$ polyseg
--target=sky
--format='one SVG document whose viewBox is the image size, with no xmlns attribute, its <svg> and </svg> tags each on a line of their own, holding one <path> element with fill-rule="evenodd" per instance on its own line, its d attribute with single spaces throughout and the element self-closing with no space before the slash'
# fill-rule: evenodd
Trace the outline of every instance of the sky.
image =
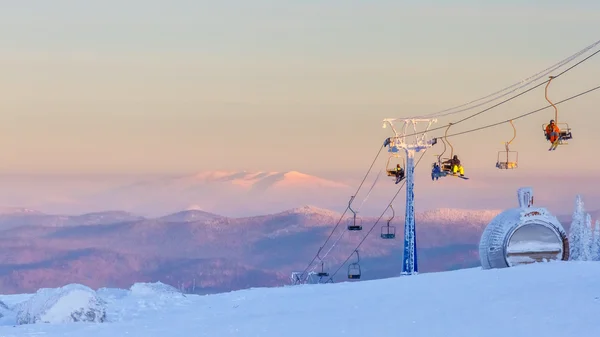
<svg viewBox="0 0 600 337">
<path fill-rule="evenodd" d="M 138 1 L 58 1 L 11 1 L 0 4 L 0 111 L 0 151 L 3 157 L 0 173 L 67 174 L 138 174 L 192 172 L 204 170 L 238 170 L 297 171 L 326 175 L 335 172 L 362 174 L 391 130 L 381 128 L 382 118 L 405 117 L 439 111 L 487 95 L 540 71 L 598 40 L 597 24 L 600 20 L 599 1 L 376 1 Z M 559 106 L 560 120 L 570 124 L 574 138 L 569 145 L 549 154 L 541 126 L 554 116 L 550 109 L 515 122 L 518 134 L 511 147 L 518 152 L 522 174 L 592 174 L 599 161 L 593 155 L 600 140 L 595 125 L 600 122 L 598 111 L 599 91 Z M 510 124 L 450 139 L 468 173 L 494 176 L 497 153 L 512 136 Z M 599 85 L 600 59 L 598 55 L 552 83 L 549 94 L 555 101 Z M 452 128 L 450 134 L 509 118 L 546 105 L 542 88 Z M 438 119 L 438 126 L 464 117 L 477 109 Z M 428 153 L 429 161 L 442 151 L 441 143 Z"/>
</svg>

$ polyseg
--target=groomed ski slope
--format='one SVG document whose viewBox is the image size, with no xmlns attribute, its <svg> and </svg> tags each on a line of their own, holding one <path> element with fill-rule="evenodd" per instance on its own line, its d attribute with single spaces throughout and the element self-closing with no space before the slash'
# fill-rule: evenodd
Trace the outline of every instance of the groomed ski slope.
<svg viewBox="0 0 600 337">
<path fill-rule="evenodd" d="M 101 292 L 109 301 L 109 319 L 114 322 L 97 324 L 43 324 L 0 327 L 0 336 L 65 336 L 108 337 L 199 336 L 322 337 L 393 337 L 403 336 L 418 337 L 532 337 L 600 337 L 600 262 L 551 262 L 499 270 L 482 271 L 478 268 L 381 280 L 348 283 L 253 289 L 214 295 L 181 297 L 132 295 L 122 289 Z M 0 297 L 10 304 L 23 300 L 27 295 Z"/>
</svg>

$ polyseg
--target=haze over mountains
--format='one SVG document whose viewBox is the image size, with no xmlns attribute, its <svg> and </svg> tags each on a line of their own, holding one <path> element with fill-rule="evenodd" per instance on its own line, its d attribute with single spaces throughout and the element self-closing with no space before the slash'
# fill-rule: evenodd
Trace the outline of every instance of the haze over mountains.
<svg viewBox="0 0 600 337">
<path fill-rule="evenodd" d="M 124 211 L 148 217 L 157 217 L 187 209 L 195 209 L 235 217 L 274 213 L 304 205 L 310 205 L 342 212 L 364 177 L 364 172 L 352 174 L 342 171 L 328 175 L 319 176 L 293 171 L 284 172 L 262 171 L 204 171 L 192 174 L 138 176 L 134 175 L 0 175 L 0 205 L 29 208 L 50 213 L 80 214 L 110 210 Z M 572 209 L 576 192 L 581 193 L 586 201 L 600 201 L 600 194 L 587 177 L 553 179 L 550 185 L 546 179 L 537 180 L 503 172 L 493 176 L 479 176 L 475 173 L 469 173 L 471 179 L 467 181 L 449 178 L 443 181 L 432 182 L 427 171 L 424 167 L 416 171 L 416 185 L 415 196 L 418 210 L 422 211 L 440 208 L 479 209 L 502 209 L 516 205 L 516 190 L 523 186 L 532 186 L 536 195 L 536 204 L 543 205 L 556 213 L 569 213 Z M 362 186 L 352 206 L 363 215 L 380 216 L 399 186 L 379 168 L 375 167 Z M 403 190 L 394 203 L 399 214 L 403 214 L 404 194 Z M 566 193 L 555 193 L 563 189 L 572 192 Z"/>
<path fill-rule="evenodd" d="M 188 175 L 148 176 L 144 179 L 134 178 L 128 180 L 109 177 L 74 178 L 64 177 L 55 178 L 27 177 L 12 178 L 6 176 L 2 181 L 6 188 L 0 191 L 0 205 L 8 205 L 40 209 L 51 212 L 72 213 L 95 212 L 109 209 L 122 210 L 148 216 L 158 216 L 184 209 L 199 209 L 230 216 L 240 216 L 257 215 L 274 212 L 307 204 L 313 204 L 327 208 L 339 208 L 357 188 L 341 181 L 335 181 L 294 171 L 285 172 L 205 171 Z"/>
<path fill-rule="evenodd" d="M 5 293 L 33 291 L 43 287 L 55 287 L 74 282 L 94 287 L 128 287 L 135 282 L 161 281 L 176 286 L 195 286 L 197 292 L 215 292 L 249 287 L 287 284 L 292 271 L 303 271 L 338 221 L 357 185 L 353 180 L 327 179 L 298 172 L 207 171 L 191 175 L 153 177 L 133 182 L 96 179 L 94 187 L 67 184 L 69 178 L 37 181 L 29 192 L 17 188 L 23 182 L 17 179 L 4 180 L 6 188 L 0 190 L 0 200 L 13 207 L 0 208 L 0 285 Z M 457 178 L 434 183 L 420 180 L 417 196 L 417 212 L 420 272 L 447 270 L 479 265 L 477 247 L 483 227 L 503 208 L 517 206 L 516 190 L 506 189 L 478 197 L 475 192 L 479 187 L 490 191 L 486 181 L 465 182 Z M 383 174 L 369 194 L 377 175 L 375 171 L 367 180 L 353 204 L 364 227 L 363 232 L 346 232 L 325 260 L 327 267 L 335 271 L 374 224 L 399 186 Z M 386 212 L 361 247 L 360 254 L 365 280 L 398 275 L 401 262 L 404 209 L 404 190 L 394 202 L 395 216 L 391 223 L 396 229 L 397 239 L 383 240 L 378 235 L 392 212 Z M 346 217 L 322 251 L 327 252 L 345 230 L 351 212 L 346 212 Z M 482 209 L 473 200 L 491 198 L 505 200 L 493 209 Z M 560 220 L 568 229 L 572 207 L 570 196 L 561 195 L 568 203 Z M 535 185 L 536 203 L 545 196 Z M 343 279 L 346 266 L 342 266 L 336 280 Z M 73 213 L 72 209 L 91 209 L 95 211 Z M 461 206 L 434 208 L 436 204 Z M 585 198 L 586 205 L 594 203 Z M 45 206 L 40 211 L 36 204 Z"/>
<path fill-rule="evenodd" d="M 262 216 L 233 218 L 197 210 L 187 210 L 154 218 L 146 218 L 122 211 L 113 211 L 79 215 L 52 215 L 28 209 L 2 209 L 0 216 L 0 286 L 4 293 L 31 292 L 44 287 L 55 287 L 74 282 L 93 287 L 130 287 L 133 283 L 158 281 L 204 293 L 208 293 L 260 286 L 273 286 L 287 284 L 292 271 L 302 271 L 341 217 L 337 212 L 310 206 L 305 206 Z M 500 211 L 481 210 L 440 209 L 417 213 L 420 267 L 421 272 L 448 270 L 479 265 L 477 247 L 483 227 Z M 403 216 L 398 216 L 390 223 L 397 228 L 397 239 L 385 240 L 379 237 L 381 226 L 386 224 L 385 218 L 375 227 L 360 249 L 364 280 L 399 275 L 402 250 Z M 324 261 L 332 273 L 346 259 L 377 219 L 362 217 L 364 230 L 360 232 L 346 232 Z M 324 250 L 325 252 L 345 229 L 348 219 L 347 215 Z M 342 266 L 335 280 L 345 280 L 346 266 Z"/>
</svg>

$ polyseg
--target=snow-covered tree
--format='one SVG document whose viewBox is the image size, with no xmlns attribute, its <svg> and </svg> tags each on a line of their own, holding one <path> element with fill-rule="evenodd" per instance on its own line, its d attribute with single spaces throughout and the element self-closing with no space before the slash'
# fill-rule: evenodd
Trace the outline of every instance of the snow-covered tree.
<svg viewBox="0 0 600 337">
<path fill-rule="evenodd" d="M 594 239 L 594 233 L 591 216 L 588 212 L 587 212 L 584 225 L 582 229 L 581 242 L 582 243 L 580 260 L 585 261 L 590 261 L 594 260 L 595 254 L 593 253 Z"/>
<path fill-rule="evenodd" d="M 592 252 L 594 262 L 595 261 L 600 261 L 600 219 L 597 219 L 595 223 L 594 238 L 594 243 L 592 247 Z"/>
<path fill-rule="evenodd" d="M 574 212 L 572 216 L 572 221 L 569 232 L 569 248 L 570 246 L 569 259 L 572 260 L 581 260 L 583 252 L 583 231 L 585 224 L 585 211 L 583 202 L 581 196 L 577 194 L 575 202 L 575 208 Z"/>
</svg>

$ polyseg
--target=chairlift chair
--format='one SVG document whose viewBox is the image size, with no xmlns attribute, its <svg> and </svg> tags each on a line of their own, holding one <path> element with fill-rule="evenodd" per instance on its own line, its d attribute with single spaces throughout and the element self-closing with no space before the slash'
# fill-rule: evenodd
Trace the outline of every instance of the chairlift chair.
<svg viewBox="0 0 600 337">
<path fill-rule="evenodd" d="M 444 149 L 440 155 L 437 155 L 438 161 L 432 164 L 432 168 L 437 164 L 440 168 L 440 173 L 437 174 L 437 178 L 443 177 L 448 176 L 446 175 L 452 174 L 452 166 L 449 161 L 452 159 L 454 154 L 453 151 L 453 147 L 451 143 L 447 139 L 447 135 L 449 128 L 453 125 L 450 122 L 445 132 L 444 138 L 441 138 L 444 145 Z M 447 148 L 446 143 L 451 147 L 451 153 L 449 158 L 445 157 L 442 157 L 446 151 Z M 432 172 L 432 178 L 436 178 L 433 174 Z"/>
<path fill-rule="evenodd" d="M 362 222 L 362 220 L 354 215 L 353 217 L 349 219 L 347 229 L 350 231 L 359 231 L 363 229 Z"/>
<path fill-rule="evenodd" d="M 348 266 L 348 278 L 351 279 L 360 279 L 361 277 L 361 269 L 359 264 L 360 260 L 360 256 L 359 255 L 358 250 L 353 251 L 356 253 L 357 257 L 357 261 L 352 263 Z"/>
<path fill-rule="evenodd" d="M 514 151 L 499 151 L 498 154 L 496 166 L 499 169 L 514 169 L 518 168 L 518 152 Z M 501 161 L 501 156 L 505 159 L 505 161 Z M 509 158 L 514 158 L 514 161 L 509 160 Z"/>
<path fill-rule="evenodd" d="M 568 143 L 564 141 L 566 140 L 572 139 L 572 136 L 571 129 L 567 123 L 556 123 L 555 119 L 555 123 L 559 128 L 559 144 L 562 145 L 568 145 Z M 545 122 L 542 126 L 543 134 L 544 132 L 544 137 L 546 137 L 546 127 L 550 124 L 546 123 Z"/>
<path fill-rule="evenodd" d="M 550 76 L 547 84 L 545 88 L 545 99 L 551 104 L 555 111 L 554 122 L 559 128 L 559 134 L 558 145 L 567 145 L 566 140 L 572 139 L 571 129 L 567 123 L 559 123 L 558 114 L 558 109 L 554 103 L 549 100 L 548 95 L 548 88 L 554 76 Z M 546 137 L 546 128 L 548 125 L 548 123 L 541 125 L 544 133 L 544 137 Z"/>
<path fill-rule="evenodd" d="M 360 279 L 361 277 L 361 272 L 360 265 L 357 263 L 351 263 L 348 268 L 348 278 L 351 279 Z"/>
<path fill-rule="evenodd" d="M 509 146 L 512 141 L 516 138 L 516 129 L 511 119 L 509 122 L 513 128 L 514 133 L 513 138 L 509 141 L 505 143 L 505 151 L 499 151 L 497 158 L 496 167 L 499 169 L 514 169 L 518 168 L 518 151 L 510 151 Z"/>
<path fill-rule="evenodd" d="M 405 172 L 406 171 L 406 167 L 404 158 L 396 154 L 392 154 L 388 159 L 387 163 L 386 164 L 386 168 L 387 176 L 396 178 L 396 165 L 394 165 L 390 167 L 390 163 L 392 158 L 399 158 L 399 160 L 402 163 L 398 163 L 404 171 Z"/>
<path fill-rule="evenodd" d="M 355 196 L 352 196 L 350 200 L 348 205 L 348 209 L 353 213 L 353 217 L 349 219 L 349 222 L 347 228 L 350 231 L 359 231 L 363 229 L 362 226 L 362 220 L 356 216 L 356 212 L 351 208 L 351 204 L 354 199 Z"/>
<path fill-rule="evenodd" d="M 324 270 L 324 262 L 321 262 L 321 268 L 320 272 L 317 272 L 317 276 L 320 277 L 328 277 L 329 275 L 329 273 Z"/>
<path fill-rule="evenodd" d="M 389 225 L 382 226 L 381 231 L 381 238 L 386 239 L 394 239 L 395 237 L 395 227 L 388 224 Z"/>
<path fill-rule="evenodd" d="M 394 226 L 390 226 L 390 222 L 392 221 L 395 216 L 395 212 L 392 205 L 390 203 L 389 207 L 392 211 L 392 215 L 390 219 L 387 220 L 387 225 L 381 227 L 381 238 L 384 239 L 394 239 L 395 237 L 395 228 Z"/>
</svg>

